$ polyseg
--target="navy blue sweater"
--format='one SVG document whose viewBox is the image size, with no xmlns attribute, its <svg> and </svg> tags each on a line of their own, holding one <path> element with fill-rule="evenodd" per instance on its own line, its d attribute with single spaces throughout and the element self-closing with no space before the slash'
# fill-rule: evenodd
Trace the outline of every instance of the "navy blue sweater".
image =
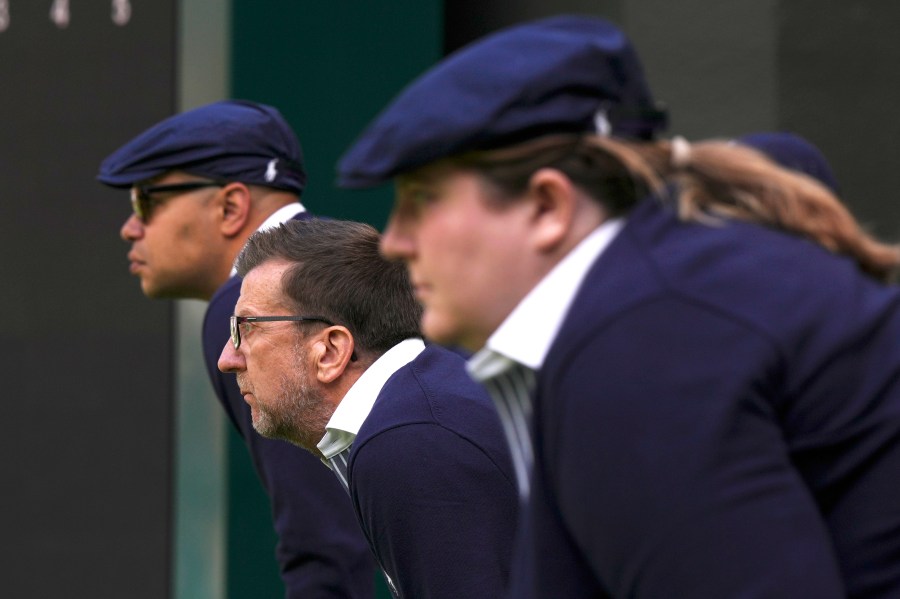
<svg viewBox="0 0 900 599">
<path fill-rule="evenodd" d="M 487 393 L 466 374 L 464 360 L 456 353 L 430 344 L 416 359 L 399 370 L 385 384 L 352 447 L 348 468 L 351 495 L 359 520 L 376 556 L 404 599 L 495 599 L 501 596 L 507 583 L 517 516 L 518 499 L 512 467 L 499 420 Z"/>
<path fill-rule="evenodd" d="M 628 223 L 590 270 L 540 371 L 535 409 L 536 461 L 533 492 L 523 523 L 513 574 L 512 598 L 759 599 L 883 599 L 900 597 L 900 291 L 863 276 L 849 259 L 835 256 L 812 242 L 753 224 L 726 222 L 716 227 L 679 222 L 671 210 L 649 201 L 637 206 Z"/>
</svg>

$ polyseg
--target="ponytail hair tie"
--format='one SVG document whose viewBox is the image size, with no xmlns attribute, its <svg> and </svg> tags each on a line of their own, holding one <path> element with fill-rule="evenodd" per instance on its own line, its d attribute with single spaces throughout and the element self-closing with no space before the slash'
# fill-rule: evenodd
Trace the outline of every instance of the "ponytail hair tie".
<svg viewBox="0 0 900 599">
<path fill-rule="evenodd" d="M 683 137 L 677 136 L 672 138 L 670 142 L 671 164 L 674 169 L 679 170 L 683 169 L 690 165 L 692 152 L 690 143 Z"/>
</svg>

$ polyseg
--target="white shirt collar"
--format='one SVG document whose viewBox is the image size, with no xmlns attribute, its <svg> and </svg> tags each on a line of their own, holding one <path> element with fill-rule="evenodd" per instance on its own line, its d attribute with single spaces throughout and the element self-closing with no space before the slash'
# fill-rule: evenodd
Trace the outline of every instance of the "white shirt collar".
<svg viewBox="0 0 900 599">
<path fill-rule="evenodd" d="M 305 212 L 305 207 L 299 202 L 295 202 L 286 205 L 280 208 L 273 213 L 258 227 L 257 232 L 273 228 L 293 218 L 298 214 Z M 237 273 L 233 266 L 230 275 L 231 277 L 235 276 Z"/>
<path fill-rule="evenodd" d="M 420 338 L 407 339 L 396 345 L 382 355 L 364 372 L 343 397 L 326 426 L 326 434 L 317 446 L 326 460 L 336 455 L 351 445 L 370 412 L 375 401 L 388 379 L 399 369 L 416 358 L 425 348 L 425 344 Z"/>
<path fill-rule="evenodd" d="M 614 218 L 606 221 L 583 240 L 567 255 L 527 294 L 488 339 L 484 348 L 471 357 L 468 363 L 468 371 L 477 380 L 486 380 L 505 370 L 515 362 L 536 370 L 541 369 L 547 353 L 561 326 L 582 282 L 593 264 L 615 237 L 624 225 L 624 218 Z"/>
</svg>

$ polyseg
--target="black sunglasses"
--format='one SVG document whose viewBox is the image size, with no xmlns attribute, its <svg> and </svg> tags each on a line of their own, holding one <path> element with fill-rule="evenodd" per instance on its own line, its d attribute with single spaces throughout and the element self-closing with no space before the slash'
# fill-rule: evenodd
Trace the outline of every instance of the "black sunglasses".
<svg viewBox="0 0 900 599">
<path fill-rule="evenodd" d="M 154 194 L 169 193 L 181 193 L 209 187 L 222 187 L 227 183 L 215 181 L 193 181 L 180 183 L 139 186 L 132 186 L 131 191 L 131 200 L 132 210 L 139 220 L 145 223 L 149 221 L 153 207 L 166 200 L 150 197 Z"/>
<path fill-rule="evenodd" d="M 239 349 L 241 342 L 241 334 L 240 329 L 242 324 L 256 322 L 287 321 L 293 321 L 297 322 L 306 321 L 322 322 L 332 327 L 334 323 L 328 319 L 316 316 L 308 317 L 310 316 L 230 316 L 230 332 L 232 344 L 236 350 Z"/>
</svg>

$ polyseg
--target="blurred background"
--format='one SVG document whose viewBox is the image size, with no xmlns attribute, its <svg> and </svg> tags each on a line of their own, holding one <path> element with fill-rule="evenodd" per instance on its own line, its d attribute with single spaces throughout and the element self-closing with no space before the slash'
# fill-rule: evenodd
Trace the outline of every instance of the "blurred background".
<svg viewBox="0 0 900 599">
<path fill-rule="evenodd" d="M 100 160 L 145 128 L 170 114 L 229 96 L 276 105 L 295 128 L 304 148 L 310 179 L 303 201 L 312 212 L 384 225 L 391 202 L 391 188 L 349 192 L 333 188 L 334 164 L 364 126 L 405 83 L 445 54 L 498 27 L 554 13 L 575 12 L 605 16 L 625 28 L 642 56 L 651 86 L 672 112 L 670 132 L 689 138 L 730 137 L 758 130 L 790 130 L 814 142 L 831 161 L 846 202 L 867 227 L 889 241 L 900 240 L 900 202 L 893 196 L 900 183 L 900 120 L 893 114 L 900 103 L 900 4 L 889 0 L 637 0 L 603 1 L 393 0 L 389 2 L 333 0 L 0 0 L 0 327 L 7 407 L 0 426 L 0 543 L 3 595 L 26 599 L 47 597 L 221 599 L 281 597 L 268 506 L 241 441 L 227 424 L 207 382 L 200 351 L 201 302 L 147 301 L 127 270 L 126 247 L 117 233 L 130 211 L 127 195 L 94 182 Z"/>
</svg>

